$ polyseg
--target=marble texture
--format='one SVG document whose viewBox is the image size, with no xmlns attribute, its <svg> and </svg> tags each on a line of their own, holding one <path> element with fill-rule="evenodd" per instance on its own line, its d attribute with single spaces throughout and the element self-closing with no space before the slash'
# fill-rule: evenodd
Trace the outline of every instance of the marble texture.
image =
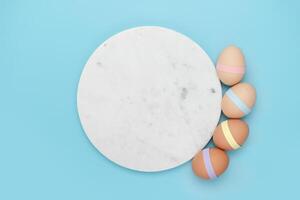
<svg viewBox="0 0 300 200">
<path fill-rule="evenodd" d="M 213 64 L 209 57 L 197 44 L 187 37 L 172 30 L 160 27 L 137 27 L 119 33 L 111 37 L 96 49 L 85 65 L 79 82 L 77 98 L 78 110 L 83 129 L 94 146 L 106 157 L 117 164 L 130 169 L 148 172 L 154 172 L 173 168 L 190 160 L 196 152 L 203 148 L 210 139 L 219 119 L 221 110 L 221 87 Z"/>
</svg>

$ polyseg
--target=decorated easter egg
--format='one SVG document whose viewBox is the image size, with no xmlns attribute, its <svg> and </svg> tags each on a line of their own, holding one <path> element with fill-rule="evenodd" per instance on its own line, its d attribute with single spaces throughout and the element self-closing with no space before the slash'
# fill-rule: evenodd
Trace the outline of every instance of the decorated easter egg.
<svg viewBox="0 0 300 200">
<path fill-rule="evenodd" d="M 233 85 L 241 81 L 244 75 L 245 71 L 245 61 L 244 56 L 240 48 L 232 45 L 224 49 L 221 53 L 218 59 L 216 67 L 217 69 L 217 73 L 220 80 L 226 85 L 232 86 Z"/>
<path fill-rule="evenodd" d="M 254 87 L 247 83 L 240 83 L 228 89 L 223 97 L 222 101 L 222 105 L 221 105 L 223 113 L 228 117 L 231 118 L 240 118 L 250 113 L 253 106 L 254 106 L 256 99 L 256 92 L 254 88 Z"/>
<path fill-rule="evenodd" d="M 230 119 L 224 121 L 218 125 L 214 132 L 213 137 L 214 144 L 219 148 L 225 150 L 234 150 L 240 148 L 244 143 L 248 136 L 249 129 L 247 123 L 244 121 L 237 119 Z"/>
<path fill-rule="evenodd" d="M 229 163 L 229 159 L 227 155 L 223 150 L 216 148 L 206 148 L 196 154 L 192 161 L 192 168 L 195 174 L 199 177 L 206 179 L 212 179 L 216 178 L 222 174 L 227 168 Z"/>
</svg>

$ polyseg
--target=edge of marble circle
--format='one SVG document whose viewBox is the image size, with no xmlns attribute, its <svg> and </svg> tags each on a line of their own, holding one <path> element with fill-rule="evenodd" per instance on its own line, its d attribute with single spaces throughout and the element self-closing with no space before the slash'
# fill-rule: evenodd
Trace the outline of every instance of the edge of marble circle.
<svg viewBox="0 0 300 200">
<path fill-rule="evenodd" d="M 107 41 L 109 41 L 113 38 L 118 36 L 118 35 L 128 31 L 131 31 L 136 29 L 145 28 L 152 28 L 150 27 L 156 28 L 163 29 L 174 32 L 187 39 L 194 43 L 197 47 L 201 49 L 205 55 L 209 58 L 213 66 L 215 66 L 214 63 L 210 57 L 202 47 L 195 41 L 186 35 L 173 29 L 159 26 L 138 26 L 136 27 L 132 27 L 118 32 L 113 34 L 109 37 L 102 41 L 102 43 L 95 48 L 86 61 L 84 66 L 81 71 L 79 80 L 77 83 L 76 104 L 77 112 L 79 119 L 81 127 L 83 130 L 85 135 L 88 139 L 89 143 L 92 144 L 93 148 L 102 155 L 106 159 L 110 162 L 117 165 L 117 166 L 122 168 L 125 169 L 137 172 L 148 173 L 158 173 L 174 169 L 179 167 L 185 164 L 191 160 L 194 156 L 188 159 L 184 160 L 175 166 L 171 167 L 164 168 L 159 170 L 151 170 L 145 171 L 147 170 L 142 170 L 126 166 L 124 166 L 110 158 L 110 157 L 101 152 L 97 147 L 97 146 L 87 133 L 85 126 L 82 123 L 81 116 L 79 112 L 78 98 L 79 90 L 79 84 L 80 84 L 84 69 L 89 62 L 90 58 L 93 57 L 97 50 L 103 47 Z M 218 117 L 215 123 L 215 127 L 216 127 L 220 119 L 221 114 L 221 110 L 222 90 L 221 83 L 222 82 L 218 81 L 218 88 L 221 92 L 220 98 L 219 103 L 220 101 L 220 107 Z M 204 147 L 203 148 L 208 144 L 212 137 L 213 133 L 213 131 L 211 135 L 209 138 L 205 143 Z M 216 72 L 216 76 L 217 78 L 217 74 Z M 200 148 L 199 151 L 201 150 Z"/>
</svg>

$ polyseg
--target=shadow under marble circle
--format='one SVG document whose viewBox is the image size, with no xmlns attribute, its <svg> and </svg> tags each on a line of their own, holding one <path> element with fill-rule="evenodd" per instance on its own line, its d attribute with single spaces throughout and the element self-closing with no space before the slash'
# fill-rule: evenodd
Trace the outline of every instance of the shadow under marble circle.
<svg viewBox="0 0 300 200">
<path fill-rule="evenodd" d="M 79 82 L 77 98 L 78 111 L 83 129 L 94 146 L 106 157 L 117 164 L 130 169 L 147 172 L 154 172 L 173 168 L 182 164 L 189 160 L 208 143 L 220 117 L 222 96 L 220 83 L 217 77 L 214 65 L 206 53 L 193 41 L 187 37 L 172 30 L 160 27 L 149 27 L 138 27 L 121 32 L 111 37 L 96 49 L 87 62 L 84 68 Z"/>
</svg>

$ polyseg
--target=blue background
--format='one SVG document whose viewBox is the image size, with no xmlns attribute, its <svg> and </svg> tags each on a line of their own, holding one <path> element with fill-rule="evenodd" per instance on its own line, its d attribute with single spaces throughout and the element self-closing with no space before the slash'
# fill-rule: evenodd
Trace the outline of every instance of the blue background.
<svg viewBox="0 0 300 200">
<path fill-rule="evenodd" d="M 296 1 L 254 0 L 250 1 L 218 1 L 214 0 L 206 1 L 195 0 L 173 1 L 152 0 L 147 2 L 140 0 L 115 1 L 83 0 L 0 0 L 0 195 L 0 199 L 192 199 L 288 199 L 299 199 L 299 182 L 300 154 L 299 111 L 300 97 L 299 93 L 300 21 L 300 3 Z M 141 25 L 158 25 L 174 29 L 190 37 L 201 45 L 214 61 L 222 49 L 229 44 L 236 44 L 242 48 L 246 56 L 248 68 L 245 80 L 256 86 L 258 98 L 256 106 L 252 114 L 246 119 L 251 129 L 250 136 L 243 149 L 230 153 L 231 163 L 226 173 L 217 180 L 209 182 L 199 179 L 193 175 L 190 162 L 175 169 L 159 173 L 139 173 L 115 165 L 106 159 L 90 144 L 81 127 L 76 108 L 76 89 L 81 72 L 86 61 L 97 46 L 110 36 L 122 30 Z"/>
</svg>

